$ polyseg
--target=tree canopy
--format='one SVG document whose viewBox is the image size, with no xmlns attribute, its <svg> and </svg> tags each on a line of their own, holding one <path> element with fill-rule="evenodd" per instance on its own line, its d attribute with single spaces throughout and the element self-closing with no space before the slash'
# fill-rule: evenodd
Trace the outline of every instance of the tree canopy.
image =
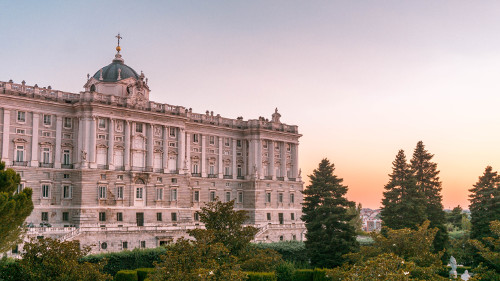
<svg viewBox="0 0 500 281">
<path fill-rule="evenodd" d="M 490 222 L 496 220 L 500 220 L 500 186 L 499 188 L 500 178 L 495 170 L 494 172 L 491 166 L 487 166 L 482 176 L 480 176 L 478 182 L 468 191 L 472 192 L 469 196 L 470 204 L 469 208 L 471 212 L 471 238 L 478 239 L 492 235 L 490 228 Z"/>
</svg>

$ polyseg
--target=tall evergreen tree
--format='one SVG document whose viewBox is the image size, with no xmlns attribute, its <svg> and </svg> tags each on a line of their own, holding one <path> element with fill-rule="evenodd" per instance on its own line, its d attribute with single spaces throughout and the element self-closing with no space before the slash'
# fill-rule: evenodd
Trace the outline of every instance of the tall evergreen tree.
<svg viewBox="0 0 500 281">
<path fill-rule="evenodd" d="M 383 207 L 382 206 L 381 216 L 384 226 L 392 229 L 411 228 L 415 229 L 426 220 L 425 203 L 422 196 L 417 189 L 416 181 L 411 172 L 403 150 L 399 150 L 393 163 L 393 172 L 389 175 L 390 181 L 384 186 L 385 192 L 383 193 L 384 197 L 382 201 Z"/>
<path fill-rule="evenodd" d="M 495 170 L 493 173 L 491 166 L 487 166 L 483 175 L 479 179 L 477 183 L 473 185 L 473 188 L 469 190 L 472 194 L 469 195 L 470 204 L 469 208 L 471 212 L 471 238 L 476 239 L 492 236 L 490 228 L 490 222 L 496 220 L 500 220 L 500 178 Z"/>
<path fill-rule="evenodd" d="M 446 220 L 446 215 L 443 208 L 441 191 L 442 189 L 440 180 L 438 176 L 440 171 L 437 168 L 437 164 L 431 161 L 434 155 L 429 153 L 426 149 L 422 141 L 419 141 L 414 151 L 413 156 L 410 162 L 410 169 L 414 178 L 415 178 L 418 191 L 422 194 L 425 200 L 427 217 L 430 221 L 430 227 L 432 228 L 437 227 L 438 229 L 434 242 L 434 249 L 438 251 L 443 250 L 447 244 L 448 240 L 448 234 L 445 226 Z"/>
<path fill-rule="evenodd" d="M 347 209 L 355 204 L 344 197 L 348 190 L 347 186 L 342 185 L 343 179 L 339 178 L 333 174 L 334 166 L 327 159 L 323 159 L 320 163 L 318 168 L 314 170 L 312 175 L 309 175 L 310 183 L 303 192 L 304 196 L 302 221 L 304 221 L 307 229 L 305 245 L 307 253 L 313 266 L 318 267 L 333 267 L 341 265 L 344 261 L 343 255 L 356 250 L 358 246 L 355 229 L 349 222 L 353 216 L 347 214 Z"/>
</svg>

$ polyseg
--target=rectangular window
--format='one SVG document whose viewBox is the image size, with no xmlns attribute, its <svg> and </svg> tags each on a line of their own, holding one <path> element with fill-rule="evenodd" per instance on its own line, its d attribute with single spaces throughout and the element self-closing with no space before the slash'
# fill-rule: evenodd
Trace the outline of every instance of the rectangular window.
<svg viewBox="0 0 500 281">
<path fill-rule="evenodd" d="M 241 140 L 237 140 L 237 147 L 241 147 L 242 145 L 241 144 Z"/>
<path fill-rule="evenodd" d="M 169 130 L 169 133 L 170 137 L 175 137 L 176 135 L 176 128 L 172 128 L 172 126 Z"/>
<path fill-rule="evenodd" d="M 169 146 L 172 147 L 176 147 L 176 143 L 174 142 L 169 142 Z"/>
<path fill-rule="evenodd" d="M 65 221 L 69 221 L 69 212 L 63 212 L 62 215 L 62 220 Z"/>
<path fill-rule="evenodd" d="M 100 174 L 100 179 L 102 180 L 106 180 L 106 174 Z"/>
<path fill-rule="evenodd" d="M 106 120 L 104 119 L 98 119 L 98 128 L 101 129 L 105 129 L 106 127 Z"/>
<path fill-rule="evenodd" d="M 266 203 L 270 203 L 271 201 L 271 193 L 267 192 L 269 193 L 266 193 Z"/>
<path fill-rule="evenodd" d="M 270 221 L 271 219 L 271 213 L 267 213 L 267 220 Z"/>
<path fill-rule="evenodd" d="M 286 149 L 289 153 L 291 150 L 291 145 L 289 142 L 286 147 L 288 148 Z"/>
<path fill-rule="evenodd" d="M 171 201 L 177 201 L 177 189 L 172 189 L 171 192 Z"/>
<path fill-rule="evenodd" d="M 171 183 L 176 184 L 177 182 L 177 178 L 172 178 L 171 181 Z"/>
<path fill-rule="evenodd" d="M 214 175 L 215 173 L 215 166 L 214 165 L 210 165 L 209 168 L 209 173 L 210 175 Z"/>
<path fill-rule="evenodd" d="M 216 195 L 215 191 L 211 191 L 210 194 L 210 201 L 213 202 L 216 200 Z"/>
<path fill-rule="evenodd" d="M 51 132 L 47 131 L 42 131 L 42 136 L 45 137 L 51 137 Z"/>
<path fill-rule="evenodd" d="M 171 219 L 173 222 L 177 221 L 177 213 L 171 213 Z"/>
<path fill-rule="evenodd" d="M 50 159 L 51 161 L 50 152 L 50 148 L 46 147 L 42 148 L 42 162 L 46 164 L 51 162 Z"/>
<path fill-rule="evenodd" d="M 24 146 L 20 145 L 16 146 L 16 161 L 19 162 L 23 162 L 24 160 Z"/>
<path fill-rule="evenodd" d="M 230 167 L 226 166 L 225 168 L 224 166 L 224 175 L 230 175 Z"/>
<path fill-rule="evenodd" d="M 290 216 L 291 214 L 291 220 L 294 221 L 295 219 L 295 213 L 291 213 Z"/>
<path fill-rule="evenodd" d="M 156 191 L 156 200 L 163 200 L 163 188 L 158 188 Z"/>
<path fill-rule="evenodd" d="M 242 176 L 242 167 L 243 166 L 239 165 L 237 167 L 237 176 L 240 177 Z"/>
<path fill-rule="evenodd" d="M 124 249 L 128 249 L 128 242 L 127 241 L 123 241 L 122 244 L 122 248 Z"/>
<path fill-rule="evenodd" d="M 199 141 L 199 135 L 197 134 L 193 134 L 193 143 L 198 143 Z"/>
<path fill-rule="evenodd" d="M 283 213 L 278 213 L 279 223 L 282 224 L 284 223 L 284 218 Z"/>
<path fill-rule="evenodd" d="M 263 140 L 262 143 L 263 148 L 266 149 L 268 148 L 268 142 L 265 140 Z"/>
<path fill-rule="evenodd" d="M 162 221 L 162 213 L 160 212 L 158 213 L 156 213 L 157 221 Z"/>
<path fill-rule="evenodd" d="M 199 214 L 200 213 L 196 212 L 194 214 L 194 221 L 199 221 Z"/>
<path fill-rule="evenodd" d="M 69 179 L 70 178 L 70 174 L 63 174 L 63 178 L 65 179 Z"/>
<path fill-rule="evenodd" d="M 68 199 L 72 198 L 72 187 L 69 185 L 64 185 L 63 188 L 63 197 L 64 199 Z"/>
<path fill-rule="evenodd" d="M 99 199 L 105 199 L 106 197 L 106 186 L 99 186 L 98 189 L 98 193 Z"/>
<path fill-rule="evenodd" d="M 50 220 L 48 218 L 48 212 L 42 212 L 41 215 L 41 219 L 42 221 L 46 221 Z"/>
<path fill-rule="evenodd" d="M 143 131 L 143 124 L 141 123 L 136 123 L 136 132 L 138 133 L 142 133 Z"/>
<path fill-rule="evenodd" d="M 17 121 L 23 123 L 26 121 L 26 112 L 20 111 L 18 111 L 17 114 Z"/>
<path fill-rule="evenodd" d="M 123 137 L 117 136 L 116 138 L 115 136 L 115 141 L 118 142 L 122 142 L 123 141 Z"/>
<path fill-rule="evenodd" d="M 117 215 L 117 221 L 119 221 L 119 222 L 123 221 L 123 213 L 122 212 L 118 212 Z"/>
<path fill-rule="evenodd" d="M 25 184 L 23 183 L 19 183 L 21 184 L 18 184 L 16 193 L 18 194 L 23 191 Z"/>
<path fill-rule="evenodd" d="M 43 124 L 47 126 L 50 126 L 51 124 L 51 115 L 43 115 Z"/>
<path fill-rule="evenodd" d="M 98 139 L 102 140 L 106 140 L 106 135 L 102 134 L 98 134 Z"/>
<path fill-rule="evenodd" d="M 225 141 L 225 146 L 228 147 L 230 146 L 230 138 L 226 138 L 224 139 Z"/>
<path fill-rule="evenodd" d="M 63 122 L 64 129 L 65 128 L 71 128 L 72 126 L 72 118 L 68 117 L 64 117 Z"/>
<path fill-rule="evenodd" d="M 197 174 L 198 172 L 198 164 L 193 164 L 192 169 L 192 173 Z"/>
<path fill-rule="evenodd" d="M 199 202 L 199 193 L 200 195 L 199 191 L 194 191 L 194 200 L 193 198 L 194 202 Z"/>
<path fill-rule="evenodd" d="M 142 187 L 138 187 L 137 189 L 136 187 L 136 199 L 142 199 L 143 197 L 143 189 Z"/>
<path fill-rule="evenodd" d="M 21 129 L 17 128 L 16 130 L 16 134 L 21 134 L 23 135 L 27 132 L 23 129 Z"/>
<path fill-rule="evenodd" d="M 123 186 L 118 186 L 117 189 L 117 199 L 123 199 Z"/>
<path fill-rule="evenodd" d="M 117 180 L 123 181 L 123 175 L 117 175 Z"/>
<path fill-rule="evenodd" d="M 279 203 L 283 203 L 283 193 L 279 193 L 278 196 L 278 201 Z"/>
<path fill-rule="evenodd" d="M 146 248 L 146 241 L 140 241 L 140 247 L 142 248 Z"/>
<path fill-rule="evenodd" d="M 49 198 L 50 188 L 50 186 L 48 185 L 42 185 L 42 198 Z"/>
<path fill-rule="evenodd" d="M 106 213 L 104 212 L 99 212 L 99 221 L 104 222 L 102 221 L 106 221 Z"/>
<path fill-rule="evenodd" d="M 294 201 L 294 197 L 295 197 L 293 193 L 291 193 L 290 196 L 290 203 L 292 203 L 293 205 Z"/>
<path fill-rule="evenodd" d="M 226 202 L 232 201 L 231 200 L 231 192 L 226 192 L 225 195 Z"/>
<path fill-rule="evenodd" d="M 61 164 L 65 165 L 69 165 L 71 163 L 70 158 L 70 150 L 63 150 L 63 163 Z"/>
<path fill-rule="evenodd" d="M 214 145 L 215 143 L 215 137 L 214 136 L 210 136 L 209 139 L 209 143 L 210 145 Z"/>
<path fill-rule="evenodd" d="M 243 192 L 239 191 L 241 192 L 238 192 L 238 203 L 243 203 Z"/>
</svg>

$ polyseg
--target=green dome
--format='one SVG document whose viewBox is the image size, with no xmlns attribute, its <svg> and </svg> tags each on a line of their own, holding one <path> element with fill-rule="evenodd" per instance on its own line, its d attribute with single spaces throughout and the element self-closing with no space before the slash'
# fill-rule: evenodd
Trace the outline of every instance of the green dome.
<svg viewBox="0 0 500 281">
<path fill-rule="evenodd" d="M 123 60 L 119 59 L 113 59 L 112 63 L 102 68 L 102 80 L 101 77 L 101 70 L 99 70 L 94 74 L 93 78 L 100 81 L 107 82 L 115 82 L 119 81 L 118 77 L 119 69 L 121 69 L 120 74 L 120 80 L 132 77 L 138 80 L 139 76 L 135 70 L 128 66 L 123 63 Z"/>
</svg>

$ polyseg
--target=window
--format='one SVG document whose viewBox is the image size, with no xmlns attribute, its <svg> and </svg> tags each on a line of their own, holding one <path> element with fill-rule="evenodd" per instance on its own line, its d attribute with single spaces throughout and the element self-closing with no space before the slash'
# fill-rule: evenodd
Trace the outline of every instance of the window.
<svg viewBox="0 0 500 281">
<path fill-rule="evenodd" d="M 107 243 L 108 242 L 104 242 L 102 243 L 101 244 L 101 249 L 106 250 L 108 246 Z"/>
<path fill-rule="evenodd" d="M 283 213 L 278 213 L 279 223 L 279 224 L 283 224 L 284 222 L 284 218 Z"/>
<path fill-rule="evenodd" d="M 104 119 L 98 119 L 98 128 L 101 129 L 105 129 L 106 127 L 106 120 Z"/>
<path fill-rule="evenodd" d="M 64 117 L 63 122 L 63 127 L 66 128 L 71 128 L 72 126 L 72 118 L 68 117 Z"/>
<path fill-rule="evenodd" d="M 177 189 L 172 189 L 171 192 L 171 201 L 177 201 Z"/>
<path fill-rule="evenodd" d="M 69 134 L 65 133 L 64 135 L 63 133 L 63 138 L 66 139 L 72 139 L 72 134 Z"/>
<path fill-rule="evenodd" d="M 243 166 L 239 165 L 237 167 L 237 176 L 240 177 L 242 176 L 242 167 Z"/>
<path fill-rule="evenodd" d="M 115 141 L 118 142 L 122 142 L 123 141 L 123 137 L 119 136 L 117 136 L 116 138 L 115 136 Z"/>
<path fill-rule="evenodd" d="M 117 215 L 117 221 L 121 221 L 119 222 L 123 221 L 123 213 L 122 212 L 118 212 Z"/>
<path fill-rule="evenodd" d="M 106 140 L 106 135 L 102 134 L 98 134 L 98 139 L 105 140 Z"/>
<path fill-rule="evenodd" d="M 123 199 L 123 186 L 118 186 L 117 189 L 117 193 L 116 191 L 117 195 L 117 199 Z"/>
<path fill-rule="evenodd" d="M 230 138 L 226 138 L 224 139 L 225 141 L 225 146 L 229 147 L 230 145 Z"/>
<path fill-rule="evenodd" d="M 159 141 L 157 140 L 153 143 L 157 146 L 161 146 L 162 145 L 162 141 Z"/>
<path fill-rule="evenodd" d="M 19 183 L 21 184 L 18 184 L 16 192 L 18 194 L 23 191 L 25 184 L 23 183 Z"/>
<path fill-rule="evenodd" d="M 51 124 L 51 115 L 43 115 L 43 124 L 47 126 L 50 126 Z"/>
<path fill-rule="evenodd" d="M 117 175 L 117 180 L 123 181 L 123 175 Z"/>
<path fill-rule="evenodd" d="M 266 203 L 270 203 L 271 201 L 271 193 L 266 193 Z"/>
<path fill-rule="evenodd" d="M 50 188 L 50 186 L 48 185 L 44 185 L 46 184 L 42 185 L 42 198 L 49 198 Z"/>
<path fill-rule="evenodd" d="M 156 213 L 157 221 L 162 221 L 162 214 L 163 213 L 160 212 Z"/>
<path fill-rule="evenodd" d="M 141 123 L 136 123 L 136 132 L 139 133 L 143 133 L 143 124 Z"/>
<path fill-rule="evenodd" d="M 51 162 L 50 159 L 51 161 L 50 157 L 51 158 L 50 152 L 50 148 L 46 147 L 42 148 L 42 162 L 46 164 Z"/>
<path fill-rule="evenodd" d="M 214 136 L 210 136 L 209 139 L 209 143 L 210 145 L 214 145 L 215 143 L 215 137 Z"/>
<path fill-rule="evenodd" d="M 16 134 L 20 134 L 24 135 L 26 133 L 25 129 L 16 128 Z"/>
<path fill-rule="evenodd" d="M 142 248 L 146 248 L 146 241 L 140 241 L 140 247 Z"/>
<path fill-rule="evenodd" d="M 214 175 L 215 173 L 215 166 L 214 165 L 210 165 L 209 168 L 209 173 L 210 175 Z"/>
<path fill-rule="evenodd" d="M 61 164 L 65 165 L 69 165 L 71 163 L 70 160 L 70 150 L 63 150 L 63 163 Z"/>
<path fill-rule="evenodd" d="M 176 182 L 177 184 L 177 178 L 172 178 L 171 181 L 171 183 L 175 184 Z"/>
<path fill-rule="evenodd" d="M 270 221 L 271 219 L 271 213 L 267 213 L 267 220 Z"/>
<path fill-rule="evenodd" d="M 63 188 L 63 197 L 64 199 L 68 199 L 72 198 L 72 187 L 69 185 L 64 185 Z"/>
<path fill-rule="evenodd" d="M 19 162 L 23 162 L 24 160 L 24 145 L 17 145 L 16 148 L 16 161 Z"/>
<path fill-rule="evenodd" d="M 291 144 L 289 143 L 286 145 L 287 149 L 286 149 L 289 153 L 291 150 Z"/>
<path fill-rule="evenodd" d="M 26 120 L 26 112 L 20 111 L 18 111 L 17 114 L 17 122 L 19 122 L 24 123 Z"/>
<path fill-rule="evenodd" d="M 296 235 L 294 233 L 292 236 L 292 240 L 296 241 L 294 240 L 296 240 Z"/>
<path fill-rule="evenodd" d="M 128 242 L 127 241 L 123 241 L 122 244 L 122 248 L 124 249 L 128 249 Z"/>
<path fill-rule="evenodd" d="M 225 198 L 226 202 L 232 201 L 231 200 L 231 192 L 226 192 L 225 194 Z"/>
<path fill-rule="evenodd" d="M 292 203 L 293 205 L 294 201 L 294 197 L 295 197 L 293 193 L 291 193 L 290 196 L 290 203 Z"/>
<path fill-rule="evenodd" d="M 278 196 L 278 201 L 279 203 L 283 203 L 283 193 L 279 193 Z"/>
<path fill-rule="evenodd" d="M 106 221 L 106 213 L 104 212 L 99 212 L 99 221 Z"/>
<path fill-rule="evenodd" d="M 199 195 L 200 195 L 199 191 L 194 191 L 194 199 L 193 197 L 194 202 L 199 202 Z"/>
<path fill-rule="evenodd" d="M 51 132 L 47 131 L 43 131 L 42 134 L 43 137 L 51 137 Z"/>
<path fill-rule="evenodd" d="M 198 172 L 198 164 L 193 164 L 192 169 L 192 173 L 197 174 Z"/>
<path fill-rule="evenodd" d="M 210 194 L 210 201 L 213 202 L 214 202 L 216 198 L 215 191 L 211 191 Z"/>
<path fill-rule="evenodd" d="M 62 221 L 69 221 L 69 213 L 67 212 L 63 212 L 62 215 Z"/>
<path fill-rule="evenodd" d="M 99 199 L 105 199 L 106 197 L 106 186 L 99 186 L 98 189 L 98 193 Z"/>
<path fill-rule="evenodd" d="M 170 134 L 169 132 L 170 137 L 175 137 L 176 135 L 176 128 L 170 128 L 169 130 Z"/>
<path fill-rule="evenodd" d="M 70 178 L 70 174 L 63 174 L 63 178 L 65 179 L 69 179 Z"/>
<path fill-rule="evenodd" d="M 263 148 L 267 149 L 268 148 L 268 144 L 266 140 L 263 140 L 262 142 Z"/>
<path fill-rule="evenodd" d="M 193 134 L 193 143 L 198 143 L 199 141 L 199 134 Z"/>
<path fill-rule="evenodd" d="M 226 182 L 225 185 L 226 187 L 230 187 L 230 183 L 228 182 Z"/>
<path fill-rule="evenodd" d="M 282 234 L 280 237 L 279 235 L 280 241 L 282 241 L 284 240 L 284 236 Z"/>
<path fill-rule="evenodd" d="M 42 221 L 46 221 L 50 220 L 48 218 L 48 212 L 42 212 L 41 215 L 41 219 Z"/>
<path fill-rule="evenodd" d="M 142 199 L 143 197 L 143 189 L 142 187 L 138 187 L 137 189 L 136 187 L 136 199 Z"/>
<path fill-rule="evenodd" d="M 226 175 L 230 175 L 230 167 L 226 166 L 224 169 L 224 174 Z"/>
<path fill-rule="evenodd" d="M 240 191 L 238 193 L 238 203 L 243 203 L 243 193 L 244 192 Z"/>
<path fill-rule="evenodd" d="M 176 143 L 174 142 L 169 142 L 169 146 L 172 147 L 176 147 Z"/>
<path fill-rule="evenodd" d="M 156 191 L 156 200 L 163 200 L 163 188 L 158 188 Z"/>
<path fill-rule="evenodd" d="M 173 222 L 177 221 L 177 213 L 171 213 L 171 219 Z"/>
<path fill-rule="evenodd" d="M 102 180 L 106 180 L 106 174 L 100 174 L 100 179 Z"/>
<path fill-rule="evenodd" d="M 291 213 L 290 216 L 291 214 L 291 220 L 294 221 L 295 219 L 295 213 Z"/>
<path fill-rule="evenodd" d="M 194 221 L 199 221 L 199 214 L 200 213 L 196 212 L 194 214 Z"/>
<path fill-rule="evenodd" d="M 241 147 L 242 145 L 241 144 L 241 140 L 237 140 L 237 147 Z"/>
</svg>

